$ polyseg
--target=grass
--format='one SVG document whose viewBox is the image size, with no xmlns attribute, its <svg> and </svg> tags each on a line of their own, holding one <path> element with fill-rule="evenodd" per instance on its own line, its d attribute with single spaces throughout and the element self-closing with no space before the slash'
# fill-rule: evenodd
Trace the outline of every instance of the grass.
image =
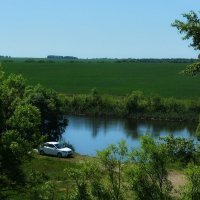
<svg viewBox="0 0 200 200">
<path fill-rule="evenodd" d="M 2 63 L 3 69 L 8 74 L 12 73 L 23 74 L 30 84 L 35 84 L 39 83 L 47 87 L 52 88 L 62 93 L 73 94 L 88 94 L 94 86 L 101 94 L 120 95 L 125 95 L 134 90 L 140 90 L 147 94 L 158 94 L 164 97 L 191 98 L 199 97 L 200 91 L 200 77 L 190 77 L 178 74 L 179 72 L 185 68 L 187 64 L 171 63 L 113 63 L 64 63 L 60 62 L 54 63 L 29 63 L 16 61 L 11 63 Z"/>
<path fill-rule="evenodd" d="M 61 159 L 54 157 L 42 156 L 36 155 L 32 161 L 26 165 L 26 166 L 28 170 L 35 169 L 39 170 L 39 171 L 47 174 L 51 180 L 60 181 L 65 181 L 65 179 L 63 179 L 63 171 L 68 167 L 75 168 L 79 168 L 80 166 L 79 164 L 85 161 L 92 160 L 96 159 L 94 158 L 77 154 L 72 158 L 68 159 Z M 173 186 L 174 186 L 177 190 L 179 186 L 183 186 L 186 182 L 186 178 L 183 172 L 184 168 L 180 168 L 175 165 L 174 166 L 169 168 L 169 180 L 172 181 Z"/>
<path fill-rule="evenodd" d="M 23 165 L 23 167 L 25 171 L 25 173 L 29 174 L 32 170 L 36 171 L 35 170 L 48 177 L 48 180 L 53 181 L 55 182 L 57 186 L 61 191 L 60 195 L 64 194 L 67 186 L 66 181 L 66 177 L 64 174 L 64 169 L 69 168 L 80 168 L 80 164 L 85 161 L 88 160 L 94 159 L 96 158 L 85 156 L 83 156 L 75 153 L 73 157 L 69 158 L 60 158 L 49 156 L 43 156 L 36 154 L 34 154 L 32 159 L 29 161 L 27 160 Z M 29 198 L 27 194 L 24 190 L 20 191 L 16 191 L 10 192 L 11 197 L 8 199 L 13 200 L 26 200 Z"/>
<path fill-rule="evenodd" d="M 93 159 L 92 157 L 82 156 L 78 154 L 75 154 L 73 157 L 69 158 L 60 158 L 49 156 L 45 156 L 37 155 L 36 153 L 31 161 L 27 161 L 24 165 L 24 168 L 27 173 L 34 169 L 40 172 L 40 173 L 44 173 L 52 180 L 57 180 L 55 181 L 63 180 L 63 175 L 64 169 L 68 168 L 78 168 L 80 163 L 84 162 L 84 161 L 89 159 Z"/>
</svg>

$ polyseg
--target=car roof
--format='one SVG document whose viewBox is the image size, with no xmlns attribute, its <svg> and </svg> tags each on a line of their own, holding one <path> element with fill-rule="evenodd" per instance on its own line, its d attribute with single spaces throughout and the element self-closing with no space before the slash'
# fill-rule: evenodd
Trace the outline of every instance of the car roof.
<svg viewBox="0 0 200 200">
<path fill-rule="evenodd" d="M 44 144 L 55 144 L 53 145 L 58 144 L 59 144 L 59 142 L 47 142 Z"/>
</svg>

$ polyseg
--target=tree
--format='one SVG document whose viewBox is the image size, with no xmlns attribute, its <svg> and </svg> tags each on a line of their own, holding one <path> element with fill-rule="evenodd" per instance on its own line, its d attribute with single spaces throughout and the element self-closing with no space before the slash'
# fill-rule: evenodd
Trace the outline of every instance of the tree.
<svg viewBox="0 0 200 200">
<path fill-rule="evenodd" d="M 191 39 L 192 39 L 192 43 L 189 45 L 191 46 L 196 50 L 200 50 L 200 19 L 198 15 L 198 14 L 193 11 L 191 11 L 188 13 L 183 14 L 183 17 L 186 18 L 186 22 L 181 21 L 176 19 L 174 23 L 172 23 L 172 26 L 177 28 L 181 34 L 185 34 L 183 37 L 184 40 Z M 186 68 L 183 72 L 183 73 L 192 75 L 192 76 L 200 74 L 200 62 L 196 62 L 198 63 L 194 63 L 186 67 Z M 200 129 L 197 129 L 197 135 L 199 130 Z M 200 123 L 199 121 L 199 125 L 200 127 Z"/>
<path fill-rule="evenodd" d="M 180 33 L 184 33 L 186 35 L 182 37 L 184 40 L 191 39 L 192 39 L 192 43 L 189 45 L 191 46 L 196 50 L 200 50 L 200 20 L 198 16 L 198 14 L 193 11 L 191 11 L 188 13 L 183 14 L 183 17 L 186 18 L 186 22 L 183 22 L 179 20 L 175 20 L 175 21 L 172 25 L 172 26 L 177 28 L 178 29 Z"/>
<path fill-rule="evenodd" d="M 171 182 L 167 179 L 168 175 L 167 168 L 168 159 L 168 155 L 167 150 L 164 145 L 160 143 L 156 143 L 152 138 L 148 136 L 143 136 L 141 143 L 141 150 L 133 151 L 131 156 L 132 160 L 131 167 L 127 171 L 128 182 L 131 188 L 135 195 L 136 200 L 146 200 L 157 199 L 155 200 L 171 199 L 171 193 L 170 195 L 172 189 Z"/>
<path fill-rule="evenodd" d="M 31 105 L 26 105 L 22 106 L 20 105 L 16 107 L 13 113 L 10 114 L 10 118 L 5 121 L 7 125 L 6 128 L 7 130 L 3 132 L 0 132 L 0 173 L 1 171 L 0 178 L 0 199 L 6 198 L 8 191 L 13 190 L 20 187 L 25 185 L 26 177 L 22 165 L 26 159 L 30 159 L 31 154 L 33 147 L 38 145 L 41 139 L 42 139 L 39 133 L 40 118 L 40 114 L 39 110 L 35 107 Z"/>
<path fill-rule="evenodd" d="M 88 200 L 92 199 L 101 200 L 120 200 L 124 199 L 125 194 L 124 190 L 125 190 L 126 185 L 124 181 L 124 175 L 123 171 L 124 167 L 124 163 L 127 158 L 128 149 L 124 141 L 122 141 L 117 145 L 110 145 L 104 150 L 97 152 L 97 158 L 93 161 L 89 161 L 84 163 L 78 168 L 69 168 L 65 169 L 65 172 L 68 177 L 73 180 L 76 190 L 71 196 L 69 194 L 69 199 L 75 200 Z"/>
<path fill-rule="evenodd" d="M 8 125 L 10 129 L 18 131 L 18 132 L 21 136 L 23 138 L 33 145 L 34 146 L 37 147 L 40 142 L 41 138 L 40 129 L 39 131 L 41 116 L 40 118 L 40 114 L 39 109 L 31 105 L 23 105 L 25 106 L 19 105 L 15 110 L 13 114 L 8 121 Z"/>
<path fill-rule="evenodd" d="M 26 160 L 31 158 L 31 152 L 34 147 L 39 145 L 44 138 L 41 133 L 46 134 L 52 138 L 57 138 L 63 131 L 66 125 L 66 120 L 63 116 L 62 107 L 62 102 L 58 94 L 52 90 L 45 89 L 41 86 L 32 87 L 27 85 L 26 80 L 20 75 L 16 75 L 12 74 L 8 77 L 4 76 L 4 72 L 0 70 L 0 199 L 4 199 L 8 198 L 10 192 L 26 185 L 26 174 L 24 173 L 23 164 Z M 44 191 L 47 185 L 51 189 L 48 184 L 44 186 Z"/>
<path fill-rule="evenodd" d="M 10 118 L 16 107 L 21 101 L 23 98 L 26 85 L 26 80 L 20 75 L 16 75 L 12 74 L 7 78 L 5 77 L 3 72 L 0 70 L 0 133 L 6 131 L 7 129 L 7 125 L 6 121 Z"/>
<path fill-rule="evenodd" d="M 198 15 L 198 14 L 193 11 L 191 11 L 188 13 L 183 14 L 183 17 L 187 20 L 184 22 L 176 19 L 174 23 L 172 23 L 172 26 L 177 28 L 181 34 L 186 34 L 183 36 L 183 40 L 186 40 L 191 39 L 192 41 L 190 45 L 191 46 L 196 50 L 200 50 L 200 19 Z M 187 67 L 183 72 L 187 74 L 196 75 L 200 73 L 200 63 L 198 62 L 199 63 L 192 64 Z"/>
<path fill-rule="evenodd" d="M 194 63 L 189 65 L 185 68 L 186 69 L 182 71 L 182 73 L 187 74 L 192 76 L 196 76 L 196 75 L 200 74 L 200 62 L 196 62 L 198 63 Z"/>
<path fill-rule="evenodd" d="M 99 159 L 103 169 L 105 169 L 104 174 L 106 173 L 107 175 L 108 180 L 109 184 L 108 185 L 110 192 L 111 199 L 119 200 L 124 199 L 124 192 L 123 188 L 125 188 L 125 186 L 123 183 L 123 171 L 125 159 L 127 158 L 128 150 L 125 141 L 121 141 L 118 145 L 111 145 L 106 148 L 106 149 L 99 152 L 97 152 L 98 156 Z"/>
<path fill-rule="evenodd" d="M 26 91 L 25 92 L 24 104 L 30 104 L 38 108 L 41 114 L 41 120 L 40 131 L 42 135 L 46 136 L 50 140 L 58 140 L 63 132 L 64 132 L 65 128 L 66 127 L 68 122 L 65 116 L 64 117 L 63 105 L 62 101 L 58 94 L 58 93 L 53 90 L 44 88 L 40 85 L 36 85 L 35 87 L 27 87 Z"/>
<path fill-rule="evenodd" d="M 180 137 L 175 138 L 174 136 L 168 136 L 160 139 L 163 140 L 171 162 L 176 162 L 178 161 L 184 165 L 186 165 L 191 162 L 195 162 L 195 155 L 196 149 L 195 144 L 193 140 Z"/>
<path fill-rule="evenodd" d="M 26 159 L 30 157 L 29 152 L 31 152 L 33 145 L 33 136 L 36 135 L 38 140 L 40 138 L 39 134 L 40 114 L 37 108 L 29 105 L 19 106 L 23 98 L 26 85 L 25 79 L 20 75 L 16 75 L 12 74 L 6 78 L 3 71 L 0 70 L 0 173 L 0 199 L 3 199 L 7 197 L 7 192 L 21 186 L 25 184 L 25 175 L 22 168 L 22 164 Z"/>
</svg>

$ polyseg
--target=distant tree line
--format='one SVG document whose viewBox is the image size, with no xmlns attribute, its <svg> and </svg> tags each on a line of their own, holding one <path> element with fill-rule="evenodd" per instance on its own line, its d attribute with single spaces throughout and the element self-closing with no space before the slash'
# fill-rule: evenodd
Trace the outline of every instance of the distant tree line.
<svg viewBox="0 0 200 200">
<path fill-rule="evenodd" d="M 47 58 L 48 59 L 62 60 L 78 60 L 78 58 L 73 56 L 60 56 L 52 55 L 48 55 Z"/>
<path fill-rule="evenodd" d="M 167 58 L 157 59 L 151 58 L 135 59 L 130 58 L 128 59 L 116 59 L 116 63 L 193 63 L 197 61 L 197 59 L 193 59 L 181 58 Z"/>
<path fill-rule="evenodd" d="M 29 63 L 37 62 L 40 63 L 54 63 L 57 61 L 69 62 L 74 63 L 72 62 L 85 63 L 129 63 L 185 63 L 192 64 L 198 61 L 198 59 L 196 59 L 190 58 L 192 59 L 186 58 L 162 58 L 164 59 L 148 58 L 139 59 L 133 58 L 126 58 L 122 59 L 116 58 L 98 58 L 84 59 L 80 59 L 76 57 L 70 56 L 58 56 L 50 55 L 46 57 L 48 58 L 12 58 L 8 56 L 0 56 L 0 60 L 2 60 L 2 62 L 12 62 L 16 60 L 23 61 Z"/>
<path fill-rule="evenodd" d="M 10 59 L 12 57 L 10 56 L 6 56 L 0 55 L 0 59 Z"/>
</svg>

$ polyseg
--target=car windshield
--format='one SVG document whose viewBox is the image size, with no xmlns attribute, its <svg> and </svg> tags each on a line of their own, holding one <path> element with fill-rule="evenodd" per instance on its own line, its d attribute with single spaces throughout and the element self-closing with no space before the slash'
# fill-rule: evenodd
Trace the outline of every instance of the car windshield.
<svg viewBox="0 0 200 200">
<path fill-rule="evenodd" d="M 56 148 L 60 149 L 66 147 L 62 144 L 55 144 Z"/>
</svg>

